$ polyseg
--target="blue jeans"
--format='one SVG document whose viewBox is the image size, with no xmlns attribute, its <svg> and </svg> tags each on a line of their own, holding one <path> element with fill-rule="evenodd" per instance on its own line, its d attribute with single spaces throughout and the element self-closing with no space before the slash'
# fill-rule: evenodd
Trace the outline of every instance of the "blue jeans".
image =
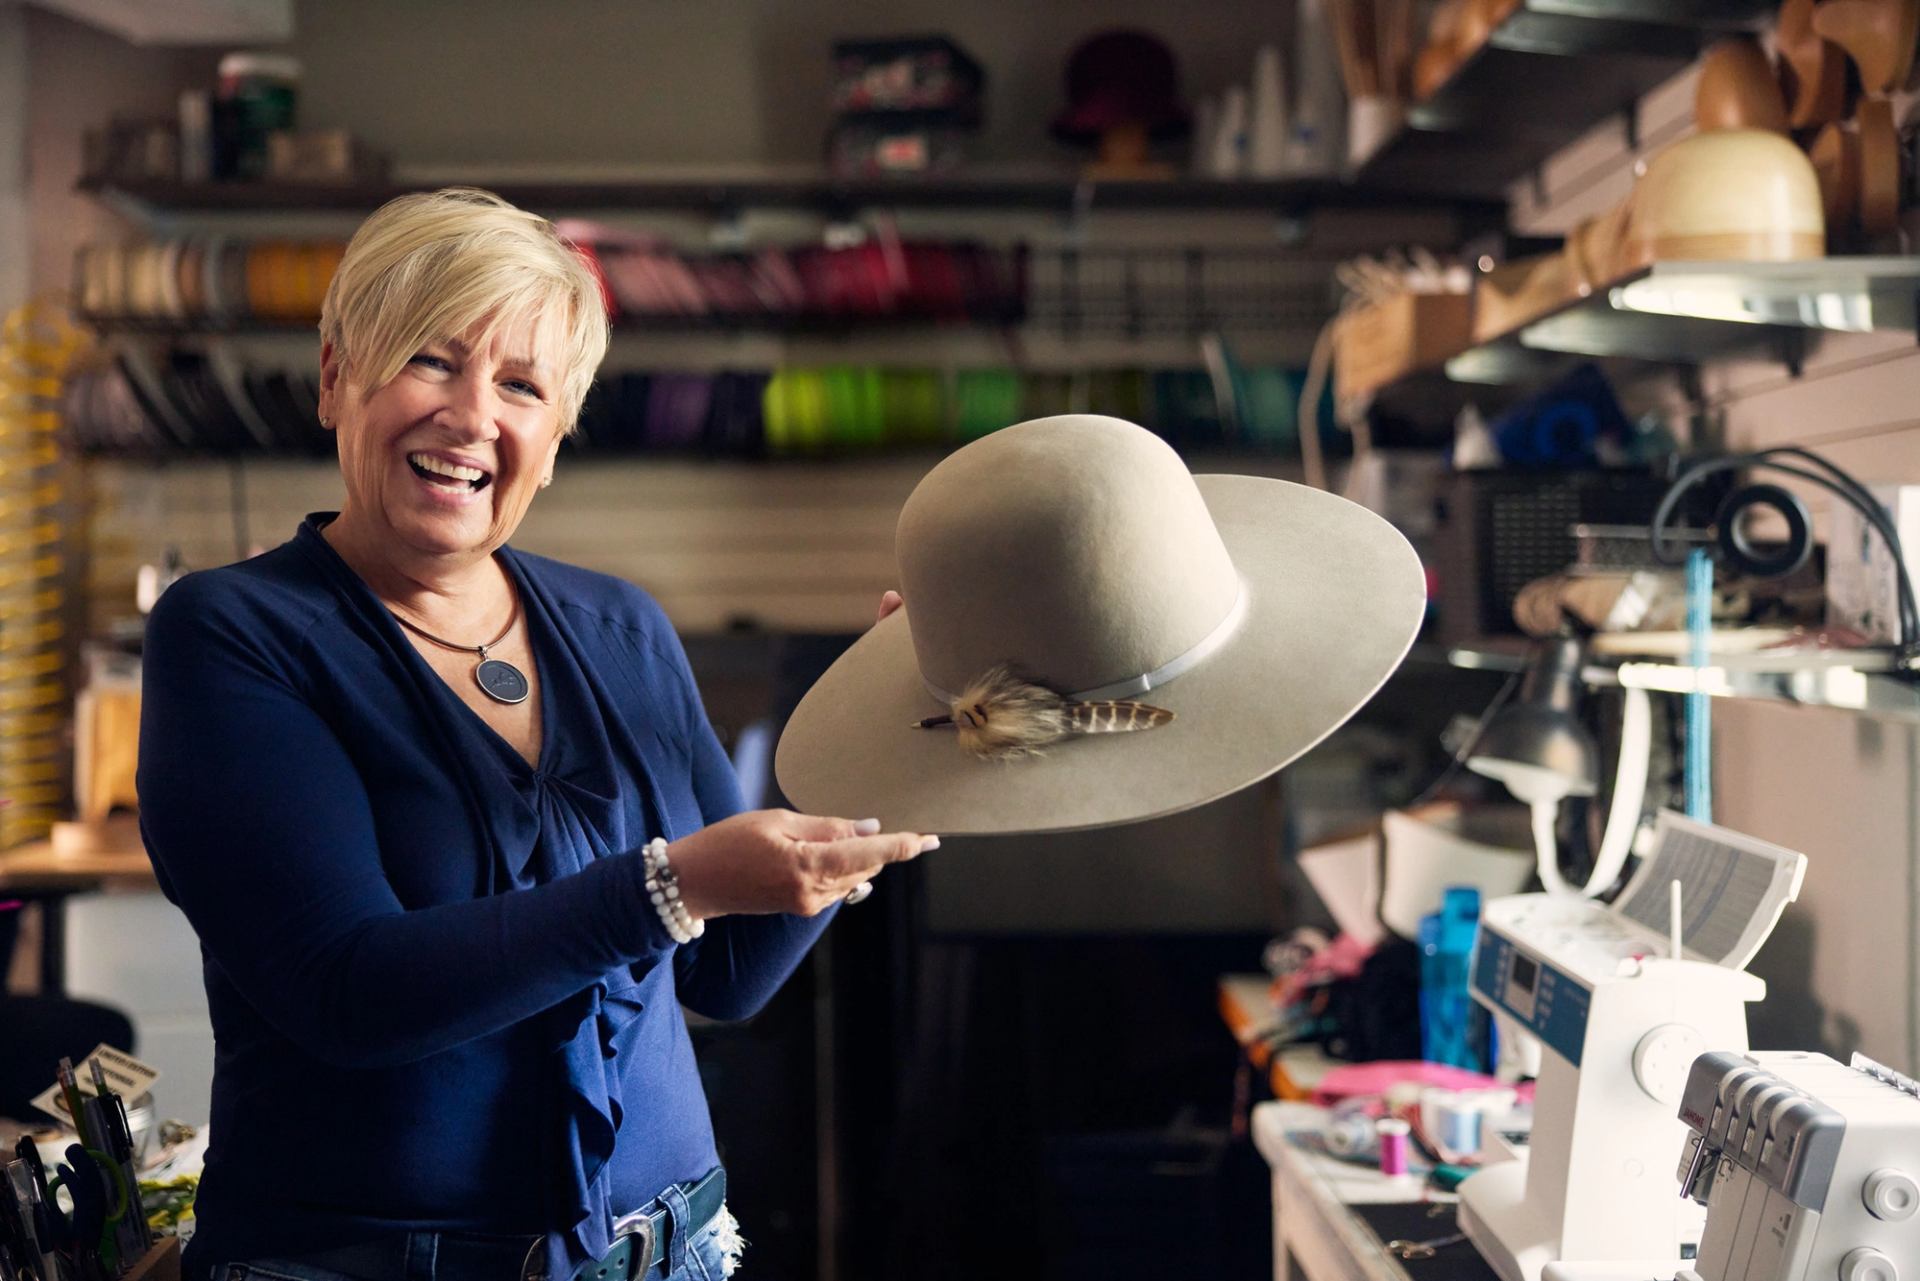
<svg viewBox="0 0 1920 1281">
<path fill-rule="evenodd" d="M 515 1276 L 468 1275 L 456 1268 L 434 1265 L 439 1253 L 434 1247 L 435 1232 L 410 1233 L 406 1256 L 412 1261 L 404 1278 L 359 1276 L 295 1259 L 264 1258 L 226 1264 L 215 1269 L 212 1281 L 519 1281 Z M 712 1221 L 683 1241 L 677 1231 L 664 1261 L 647 1272 L 635 1275 L 634 1281 L 725 1281 L 736 1267 L 741 1247 L 736 1221 L 724 1206 Z M 675 1208 L 684 1213 L 684 1197 Z M 677 1188 L 664 1199 L 678 1197 Z"/>
</svg>

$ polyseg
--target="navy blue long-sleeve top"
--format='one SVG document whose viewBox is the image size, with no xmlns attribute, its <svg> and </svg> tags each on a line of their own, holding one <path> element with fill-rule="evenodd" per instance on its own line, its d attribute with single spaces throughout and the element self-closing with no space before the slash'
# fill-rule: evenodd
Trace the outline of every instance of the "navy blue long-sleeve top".
<svg viewBox="0 0 1920 1281">
<path fill-rule="evenodd" d="M 498 553 L 519 589 L 542 695 L 543 743 L 536 767 L 484 723 L 416 652 L 388 611 L 320 534 L 322 513 L 274 552 L 181 579 L 156 604 L 147 630 L 138 782 L 141 827 L 164 891 L 198 931 L 216 1046 L 210 1144 L 186 1266 L 192 1277 L 219 1263 L 347 1244 L 400 1228 L 548 1235 L 549 1276 L 602 1252 L 614 1218 L 717 1163 L 711 1127 L 680 1005 L 721 1020 L 749 1016 L 786 980 L 831 915 L 719 918 L 696 943 L 675 947 L 644 893 L 641 847 L 656 834 L 671 841 L 741 809 L 738 785 L 705 715 L 682 649 L 658 605 L 632 584 L 505 548 Z"/>
</svg>

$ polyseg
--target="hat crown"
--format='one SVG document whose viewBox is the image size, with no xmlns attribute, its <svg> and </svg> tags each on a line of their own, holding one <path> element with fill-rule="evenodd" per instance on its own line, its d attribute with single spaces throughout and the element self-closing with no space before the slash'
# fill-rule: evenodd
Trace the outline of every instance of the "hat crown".
<svg viewBox="0 0 1920 1281">
<path fill-rule="evenodd" d="M 1241 580 L 1193 478 L 1175 452 L 1155 435 L 1122 420 L 1090 415 L 1063 415 L 1009 427 L 955 452 L 929 472 L 906 502 L 898 525 L 896 547 L 913 646 L 922 677 L 933 687 L 954 692 L 998 663 L 1009 663 L 1022 675 L 1065 694 L 1094 689 L 1156 670 L 1190 651 L 1220 627 L 1240 600 Z"/>
</svg>

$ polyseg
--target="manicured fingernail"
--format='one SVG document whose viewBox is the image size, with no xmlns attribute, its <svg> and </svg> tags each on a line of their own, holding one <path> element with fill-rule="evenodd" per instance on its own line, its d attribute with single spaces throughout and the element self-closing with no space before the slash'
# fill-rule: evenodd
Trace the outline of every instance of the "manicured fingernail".
<svg viewBox="0 0 1920 1281">
<path fill-rule="evenodd" d="M 919 849 L 919 853 L 926 853 L 938 849 L 941 843 L 937 835 L 924 836 Z"/>
<path fill-rule="evenodd" d="M 881 828 L 880 820 L 876 818 L 866 818 L 856 822 L 854 826 L 855 834 L 861 836 L 870 836 L 878 833 Z"/>
</svg>

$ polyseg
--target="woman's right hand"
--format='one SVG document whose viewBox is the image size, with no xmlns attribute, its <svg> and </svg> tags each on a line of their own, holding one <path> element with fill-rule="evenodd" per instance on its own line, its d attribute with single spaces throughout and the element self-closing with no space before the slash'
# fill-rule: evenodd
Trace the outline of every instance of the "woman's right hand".
<svg viewBox="0 0 1920 1281">
<path fill-rule="evenodd" d="M 727 915 L 784 913 L 812 916 L 840 901 L 891 863 L 907 860 L 938 847 L 938 837 L 911 833 L 880 833 L 878 821 L 820 817 L 776 809 L 745 812 L 713 824 L 668 846 L 668 859 L 679 881 L 681 901 L 697 920 Z"/>
</svg>

